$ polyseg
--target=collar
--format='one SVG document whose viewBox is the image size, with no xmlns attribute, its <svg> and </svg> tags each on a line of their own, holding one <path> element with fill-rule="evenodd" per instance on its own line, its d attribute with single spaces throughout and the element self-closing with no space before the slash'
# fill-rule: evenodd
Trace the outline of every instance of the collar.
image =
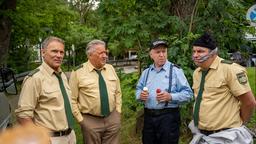
<svg viewBox="0 0 256 144">
<path fill-rule="evenodd" d="M 217 56 L 209 67 L 209 69 L 217 69 L 222 59 L 218 56 Z M 199 71 L 202 71 L 202 69 L 201 67 Z"/>
<path fill-rule="evenodd" d="M 90 72 L 94 71 L 96 69 L 97 70 L 91 63 L 88 59 L 88 63 L 87 61 L 88 65 L 88 68 Z M 101 70 L 105 70 L 106 68 L 106 63 L 102 68 L 98 69 Z"/>
<path fill-rule="evenodd" d="M 43 61 L 42 66 L 46 71 L 49 75 L 50 75 L 54 74 L 55 70 L 50 67 L 47 63 L 44 62 Z M 55 73 L 62 73 L 62 71 L 60 67 L 59 70 Z"/>
<path fill-rule="evenodd" d="M 160 72 L 162 70 L 167 71 L 169 69 L 171 62 L 170 63 L 167 59 L 165 63 L 160 69 Z M 150 68 L 151 71 L 154 70 L 156 71 L 156 68 L 154 64 L 151 64 L 149 68 Z"/>
</svg>

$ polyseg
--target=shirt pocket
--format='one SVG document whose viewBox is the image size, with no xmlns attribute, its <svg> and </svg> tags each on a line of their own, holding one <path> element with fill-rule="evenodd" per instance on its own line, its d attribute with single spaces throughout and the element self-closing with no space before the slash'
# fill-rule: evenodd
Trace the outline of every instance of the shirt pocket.
<svg viewBox="0 0 256 144">
<path fill-rule="evenodd" d="M 53 105 L 51 106 L 58 105 L 58 106 L 61 105 L 63 102 L 63 100 L 61 101 L 62 100 L 57 98 L 62 97 L 63 97 L 60 89 L 59 85 L 50 85 L 50 84 L 45 86 L 44 85 L 42 94 L 39 99 L 42 103 L 47 103 L 47 105 Z"/>
<path fill-rule="evenodd" d="M 224 82 L 221 80 L 217 80 L 213 81 L 207 81 L 204 85 L 204 91 L 205 93 L 209 93 L 211 95 L 216 95 L 224 92 L 226 90 L 224 89 L 223 88 Z"/>
<path fill-rule="evenodd" d="M 99 96 L 96 94 L 100 92 L 99 91 L 98 82 L 96 78 L 86 77 L 81 77 L 81 80 L 79 82 L 79 91 L 87 96 L 91 97 L 95 97 Z"/>
<path fill-rule="evenodd" d="M 115 95 L 117 88 L 117 81 L 118 81 L 116 77 L 106 77 L 108 78 L 104 81 L 106 81 L 106 85 L 108 90 L 108 93 L 112 95 Z"/>
</svg>

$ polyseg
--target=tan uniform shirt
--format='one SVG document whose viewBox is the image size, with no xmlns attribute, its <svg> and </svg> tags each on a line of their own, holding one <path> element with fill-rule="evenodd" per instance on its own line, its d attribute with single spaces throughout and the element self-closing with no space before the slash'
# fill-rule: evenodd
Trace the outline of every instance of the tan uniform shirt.
<svg viewBox="0 0 256 144">
<path fill-rule="evenodd" d="M 24 79 L 19 101 L 18 103 L 18 107 L 15 112 L 18 117 L 23 118 L 32 118 L 36 124 L 47 128 L 54 131 L 66 130 L 68 127 L 68 123 L 66 117 L 63 97 L 60 89 L 59 82 L 57 78 L 54 74 L 54 70 L 44 63 L 38 67 L 39 71 L 30 76 L 28 76 Z M 64 73 L 62 73 L 61 76 L 68 95 L 71 96 L 71 91 L 67 81 L 67 79 Z"/>
<path fill-rule="evenodd" d="M 199 129 L 208 130 L 217 130 L 221 129 L 226 128 L 240 127 L 242 124 L 242 120 L 240 116 L 240 103 L 237 97 L 251 90 L 248 81 L 245 68 L 235 63 L 229 64 L 220 62 L 224 59 L 217 57 L 216 58 L 211 65 L 208 74 L 206 75 L 203 94 L 199 113 Z M 193 78 L 193 84 L 194 94 L 197 98 L 201 77 L 201 68 L 197 68 L 194 73 Z"/>
<path fill-rule="evenodd" d="M 100 99 L 99 88 L 98 75 L 94 69 L 95 69 L 92 64 L 88 61 L 82 65 L 82 67 L 74 71 L 72 71 L 70 79 L 70 85 L 72 93 L 72 103 L 74 115 L 79 123 L 83 120 L 81 113 L 85 113 L 97 116 L 101 116 L 101 104 Z M 116 74 L 115 70 L 111 65 L 107 64 L 105 64 L 101 71 L 103 77 L 106 83 L 108 94 L 110 112 L 114 110 L 115 108 L 120 114 L 121 112 L 121 93 L 120 82 L 118 77 Z"/>
</svg>

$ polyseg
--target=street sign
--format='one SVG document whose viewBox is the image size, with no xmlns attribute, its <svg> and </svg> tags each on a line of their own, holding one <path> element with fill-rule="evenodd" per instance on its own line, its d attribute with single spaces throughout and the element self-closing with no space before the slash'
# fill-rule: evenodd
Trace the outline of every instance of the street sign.
<svg viewBox="0 0 256 144">
<path fill-rule="evenodd" d="M 252 26 L 256 26 L 256 4 L 252 6 L 248 9 L 246 16 L 247 20 L 249 20 L 251 25 Z"/>
</svg>

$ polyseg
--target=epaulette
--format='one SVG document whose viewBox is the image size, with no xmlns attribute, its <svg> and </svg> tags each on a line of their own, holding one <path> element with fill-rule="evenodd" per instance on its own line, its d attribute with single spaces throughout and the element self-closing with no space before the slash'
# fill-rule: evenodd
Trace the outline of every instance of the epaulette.
<svg viewBox="0 0 256 144">
<path fill-rule="evenodd" d="M 74 68 L 74 72 L 75 71 L 83 67 L 83 64 L 80 65 Z"/>
<path fill-rule="evenodd" d="M 180 69 L 180 66 L 176 65 L 178 64 L 174 64 L 172 65 Z"/>
<path fill-rule="evenodd" d="M 27 75 L 31 77 L 32 76 L 36 73 L 40 71 L 39 69 L 35 69 L 33 70 Z"/>
<path fill-rule="evenodd" d="M 233 62 L 229 60 L 221 60 L 221 63 L 230 64 L 234 63 Z"/>
</svg>

